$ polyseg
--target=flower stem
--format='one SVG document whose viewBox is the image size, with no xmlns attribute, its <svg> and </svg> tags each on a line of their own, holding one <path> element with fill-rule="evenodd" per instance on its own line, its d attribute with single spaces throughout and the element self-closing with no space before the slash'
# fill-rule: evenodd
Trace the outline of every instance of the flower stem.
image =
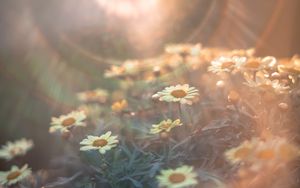
<svg viewBox="0 0 300 188">
<path fill-rule="evenodd" d="M 183 121 L 183 115 L 181 105 L 182 104 L 178 103 L 178 115 L 179 119 L 182 119 Z"/>
<path fill-rule="evenodd" d="M 256 82 L 256 72 L 258 71 L 253 71 L 253 81 Z"/>
</svg>

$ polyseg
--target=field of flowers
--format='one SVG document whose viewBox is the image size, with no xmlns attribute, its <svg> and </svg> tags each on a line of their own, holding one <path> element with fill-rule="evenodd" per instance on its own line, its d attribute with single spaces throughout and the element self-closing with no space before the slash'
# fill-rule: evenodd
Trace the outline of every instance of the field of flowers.
<svg viewBox="0 0 300 188">
<path fill-rule="evenodd" d="M 32 171 L 29 165 L 20 163 L 19 159 L 34 147 L 33 141 L 27 138 L 7 142 L 0 150 L 0 158 L 16 165 L 0 173 L 0 183 L 3 187 L 38 188 L 52 188 L 56 187 L 73 188 L 148 188 L 156 187 L 181 188 L 300 188 L 299 170 L 300 140 L 299 134 L 300 92 L 300 58 L 296 56 L 280 60 L 273 56 L 257 57 L 254 49 L 231 50 L 218 48 L 207 48 L 197 44 L 173 44 L 166 46 L 164 51 L 160 56 L 146 59 L 128 60 L 119 65 L 113 65 L 101 76 L 107 83 L 116 84 L 116 89 L 106 90 L 100 87 L 75 94 L 80 102 L 80 106 L 67 114 L 49 118 L 49 134 L 53 134 L 53 139 L 64 139 L 64 153 L 54 159 L 55 163 L 36 171 Z"/>
</svg>

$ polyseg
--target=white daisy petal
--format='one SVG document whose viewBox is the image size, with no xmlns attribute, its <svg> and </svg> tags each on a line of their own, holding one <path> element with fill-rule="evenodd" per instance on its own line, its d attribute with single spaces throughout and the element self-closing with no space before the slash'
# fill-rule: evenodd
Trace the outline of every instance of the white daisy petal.
<svg viewBox="0 0 300 188">
<path fill-rule="evenodd" d="M 31 170 L 29 169 L 27 164 L 21 168 L 21 169 L 16 166 L 12 166 L 10 170 L 5 172 L 0 172 L 0 184 L 5 186 L 9 186 L 21 181 L 26 178 L 31 174 Z"/>
<path fill-rule="evenodd" d="M 178 102 L 182 104 L 192 104 L 195 97 L 195 96 L 199 96 L 198 91 L 195 87 L 190 87 L 188 84 L 180 85 L 179 84 L 175 86 L 171 86 L 167 87 L 162 91 L 157 92 L 157 93 L 151 96 L 156 99 L 156 97 L 159 101 L 172 102 Z"/>
<path fill-rule="evenodd" d="M 85 126 L 87 125 L 83 122 L 86 118 L 86 116 L 84 112 L 82 111 L 74 111 L 66 115 L 61 115 L 61 116 L 57 118 L 54 117 L 50 120 L 52 120 L 51 125 L 49 129 L 49 132 L 52 133 L 58 131 L 61 133 L 62 133 L 71 128 L 72 127 L 80 127 Z"/>
<path fill-rule="evenodd" d="M 187 166 L 183 166 L 175 169 L 170 169 L 162 170 L 158 176 L 156 178 L 158 181 L 160 187 L 175 188 L 179 188 L 190 187 L 196 185 L 197 185 L 198 182 L 196 178 L 197 176 L 198 175 L 194 172 L 192 167 Z"/>
<path fill-rule="evenodd" d="M 105 152 L 109 150 L 111 150 L 114 146 L 115 148 L 118 142 L 117 137 L 118 136 L 111 136 L 111 131 L 108 131 L 108 132 L 98 137 L 89 135 L 88 134 L 87 138 L 81 141 L 80 144 L 84 146 L 81 146 L 80 150 L 85 151 L 91 150 L 98 149 L 101 154 L 107 153 Z"/>
<path fill-rule="evenodd" d="M 33 144 L 32 140 L 22 139 L 21 139 L 14 142 L 9 142 L 0 149 L 0 158 L 2 158 L 8 160 L 9 160 L 17 156 L 22 156 L 26 154 L 33 146 Z"/>
</svg>

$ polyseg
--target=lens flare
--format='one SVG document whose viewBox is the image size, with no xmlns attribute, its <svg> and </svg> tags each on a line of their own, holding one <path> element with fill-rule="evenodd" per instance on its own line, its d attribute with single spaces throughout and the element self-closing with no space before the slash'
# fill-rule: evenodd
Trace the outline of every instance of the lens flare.
<svg viewBox="0 0 300 188">
<path fill-rule="evenodd" d="M 96 0 L 96 1 L 101 8 L 108 14 L 109 14 L 123 18 L 128 19 L 137 18 L 141 16 L 143 16 L 153 11 L 153 10 L 157 5 L 157 0 Z"/>
</svg>

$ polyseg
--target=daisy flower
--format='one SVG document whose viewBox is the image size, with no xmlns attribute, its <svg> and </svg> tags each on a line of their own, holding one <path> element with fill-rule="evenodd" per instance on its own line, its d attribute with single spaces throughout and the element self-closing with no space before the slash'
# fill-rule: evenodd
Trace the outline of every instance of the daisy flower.
<svg viewBox="0 0 300 188">
<path fill-rule="evenodd" d="M 253 156 L 249 161 L 251 170 L 256 172 L 266 168 L 273 168 L 273 167 L 284 163 L 288 161 L 282 161 L 280 158 L 279 147 L 279 143 L 280 143 L 282 139 L 280 138 L 273 138 L 266 140 L 262 140 L 255 145 L 255 149 L 253 152 Z"/>
<path fill-rule="evenodd" d="M 123 75 L 125 71 L 124 68 L 124 67 L 114 65 L 110 67 L 110 69 L 105 71 L 104 76 L 104 77 L 108 78 L 117 77 Z"/>
<path fill-rule="evenodd" d="M 86 91 L 78 93 L 77 96 L 80 101 L 86 102 L 93 101 L 97 101 L 102 103 L 106 102 L 108 96 L 108 92 L 106 90 L 100 89 L 96 89 L 94 90 Z"/>
<path fill-rule="evenodd" d="M 137 74 L 140 70 L 140 65 L 141 63 L 137 60 L 127 60 L 122 64 L 123 70 L 124 68 L 124 73 L 127 75 L 132 75 Z"/>
<path fill-rule="evenodd" d="M 208 67 L 208 71 L 215 73 L 226 72 L 230 72 L 234 70 L 238 64 L 242 64 L 242 63 L 246 62 L 246 57 L 242 57 L 236 56 L 231 57 L 221 56 L 211 62 L 211 66 Z"/>
<path fill-rule="evenodd" d="M 233 164 L 236 164 L 245 161 L 247 161 L 252 154 L 253 150 L 254 150 L 255 144 L 253 144 L 259 141 L 256 139 L 254 139 L 250 141 L 245 141 L 237 147 L 230 149 L 229 150 L 225 152 L 225 156 L 228 161 Z"/>
<path fill-rule="evenodd" d="M 261 58 L 257 58 L 251 57 L 253 58 L 249 58 L 246 60 L 248 61 L 240 62 L 237 64 L 237 68 L 244 71 L 259 71 L 264 69 L 268 67 L 274 67 L 277 63 L 277 62 L 276 58 L 271 56 L 266 56 L 268 57 Z"/>
<path fill-rule="evenodd" d="M 181 188 L 193 186 L 197 184 L 198 183 L 196 178 L 197 176 L 197 174 L 193 171 L 193 167 L 185 165 L 175 169 L 171 169 L 161 170 L 160 175 L 159 175 L 156 177 L 158 181 L 160 187 L 175 188 Z"/>
<path fill-rule="evenodd" d="M 247 61 L 243 62 L 239 64 L 238 63 L 238 68 L 244 70 L 251 70 L 256 71 L 261 70 L 265 67 L 264 63 L 262 63 L 261 59 L 257 58 L 249 58 L 251 59 L 247 59 Z"/>
<path fill-rule="evenodd" d="M 296 83 L 298 79 L 299 81 L 300 75 L 300 57 L 298 56 L 294 56 L 291 60 L 287 60 L 285 63 L 281 62 L 283 64 L 278 65 L 277 68 L 279 72 L 279 73 L 286 74 L 287 74 L 288 78 L 293 82 L 291 83 Z"/>
<path fill-rule="evenodd" d="M 49 132 L 52 133 L 57 131 L 62 132 L 69 130 L 70 128 L 75 127 L 86 126 L 86 124 L 82 121 L 86 119 L 86 116 L 84 112 L 82 111 L 74 111 L 66 115 L 62 115 L 59 117 L 58 118 L 54 117 L 52 118 L 51 127 L 49 128 Z"/>
<path fill-rule="evenodd" d="M 273 90 L 277 93 L 282 93 L 286 92 L 289 88 L 289 86 L 287 86 L 279 82 L 279 80 L 271 80 L 263 76 L 265 75 L 261 74 L 258 74 L 261 72 L 259 72 L 254 79 L 249 75 L 248 74 L 244 74 L 244 77 L 246 81 L 246 85 L 252 88 L 258 88 L 265 91 L 268 90 Z"/>
<path fill-rule="evenodd" d="M 272 164 L 276 163 L 277 164 L 284 162 L 288 162 L 299 156 L 299 148 L 295 145 L 291 143 L 288 142 L 285 138 L 275 137 L 271 137 L 270 139 L 262 141 L 256 146 L 255 155 L 255 160 L 258 162 L 265 162 L 263 163 L 270 162 L 268 163 L 273 162 Z"/>
<path fill-rule="evenodd" d="M 178 119 L 174 121 L 170 120 L 172 119 L 162 120 L 159 124 L 156 124 L 152 125 L 152 127 L 150 131 L 151 134 L 156 134 L 162 132 L 169 132 L 175 127 L 180 126 L 183 124 L 180 121 L 180 119 Z"/>
<path fill-rule="evenodd" d="M 117 112 L 117 113 L 121 112 L 128 107 L 128 103 L 127 101 L 123 99 L 124 100 L 118 101 L 113 103 L 111 107 L 112 111 Z"/>
<path fill-rule="evenodd" d="M 26 154 L 33 146 L 33 144 L 32 140 L 28 140 L 24 138 L 19 140 L 18 140 L 14 142 L 7 142 L 7 144 L 3 146 L 2 147 L 0 150 L 0 158 L 7 159 L 5 160 L 10 160 L 15 157 L 18 156 L 22 156 Z"/>
<path fill-rule="evenodd" d="M 233 164 L 243 162 L 247 163 L 252 171 L 258 171 L 264 168 L 271 167 L 278 165 L 283 165 L 296 158 L 300 156 L 299 148 L 295 144 L 289 143 L 286 139 L 277 137 L 270 137 L 266 140 L 262 140 L 257 138 L 253 138 L 253 139 L 249 141 L 245 141 L 237 147 L 231 149 L 225 152 L 225 157 Z"/>
<path fill-rule="evenodd" d="M 106 151 L 110 150 L 115 147 L 116 147 L 117 143 L 118 143 L 117 136 L 111 136 L 111 131 L 108 132 L 100 136 L 90 136 L 92 135 L 87 136 L 87 138 L 82 140 L 79 145 L 83 145 L 80 148 L 81 151 L 96 150 L 100 150 L 98 151 L 102 154 L 105 154 L 106 152 Z"/>
<path fill-rule="evenodd" d="M 23 168 L 19 168 L 16 166 L 12 166 L 11 170 L 4 172 L 0 172 L 0 184 L 4 186 L 9 186 L 17 183 L 23 180 L 29 176 L 30 174 L 31 176 L 31 170 L 29 169 L 27 164 L 22 167 Z"/>
<path fill-rule="evenodd" d="M 153 95 L 152 98 L 156 99 L 157 97 L 160 101 L 171 102 L 178 102 L 182 104 L 187 104 L 191 105 L 193 103 L 193 99 L 197 96 L 199 95 L 198 92 L 198 91 L 195 87 L 191 87 L 187 84 L 183 84 L 185 85 L 179 85 L 167 87 L 163 90 Z"/>
</svg>

